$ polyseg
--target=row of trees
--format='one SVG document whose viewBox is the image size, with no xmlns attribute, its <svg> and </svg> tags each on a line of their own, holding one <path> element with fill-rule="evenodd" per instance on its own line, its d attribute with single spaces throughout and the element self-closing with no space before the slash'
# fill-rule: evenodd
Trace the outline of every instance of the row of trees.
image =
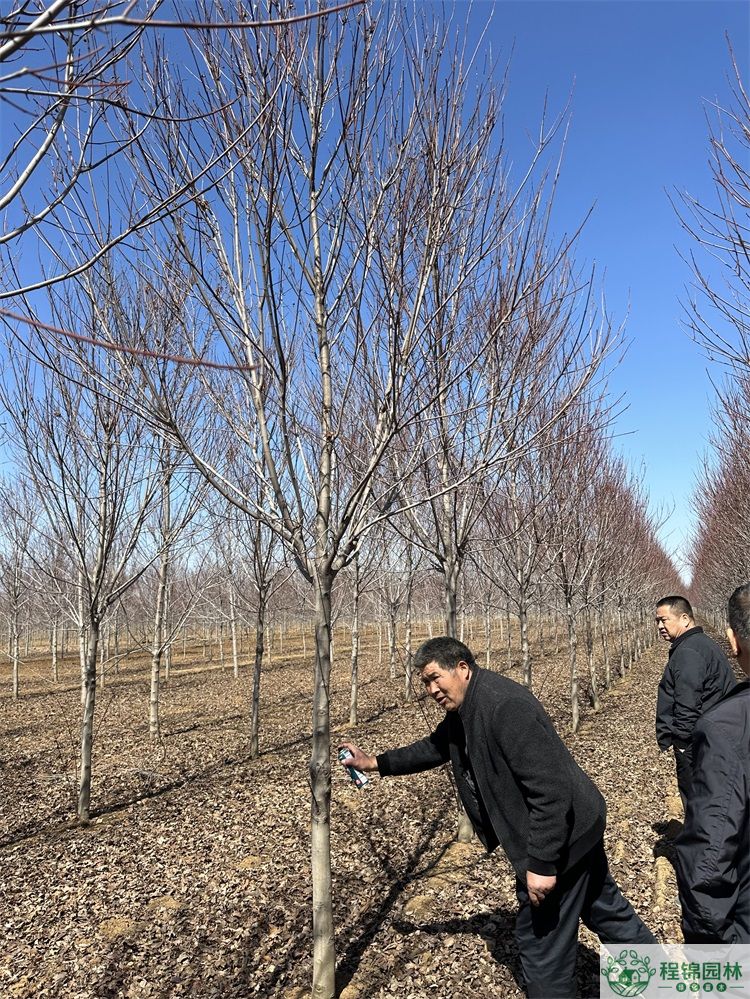
<svg viewBox="0 0 750 999">
<path fill-rule="evenodd" d="M 698 604 L 716 613 L 717 625 L 724 622 L 728 594 L 750 579 L 750 467 L 750 258 L 748 254 L 748 231 L 750 227 L 750 178 L 746 164 L 750 149 L 750 101 L 736 63 L 731 102 L 719 109 L 709 135 L 715 195 L 713 204 L 689 203 L 685 220 L 704 250 L 703 258 L 696 255 L 694 266 L 696 293 L 690 305 L 691 324 L 695 337 L 711 360 L 720 362 L 724 374 L 717 386 L 716 423 L 711 439 L 711 450 L 693 498 L 698 524 L 692 558 L 693 588 Z"/>
<path fill-rule="evenodd" d="M 173 645 L 200 642 L 223 659 L 225 637 L 230 644 L 234 676 L 238 673 L 241 636 L 252 631 L 256 645 L 250 752 L 257 756 L 259 741 L 259 693 L 265 641 L 271 627 L 299 629 L 304 642 L 315 623 L 314 600 L 273 530 L 207 491 L 204 480 L 134 416 L 105 405 L 105 398 L 78 380 L 75 395 L 68 391 L 72 373 L 58 357 L 56 367 L 17 373 L 14 396 L 6 398 L 7 418 L 16 422 L 14 450 L 19 476 L 4 484 L 0 545 L 3 584 L 0 603 L 6 619 L 14 698 L 20 695 L 21 637 L 25 631 L 25 655 L 43 645 L 50 653 L 53 680 L 73 629 L 80 658 L 86 731 L 97 687 L 125 656 L 152 655 L 150 734 L 159 737 L 159 690 Z M 638 480 L 628 474 L 580 401 L 557 426 L 498 475 L 480 476 L 473 491 L 465 489 L 475 516 L 460 525 L 460 564 L 449 585 L 440 555 L 447 532 L 429 537 L 429 524 L 445 528 L 434 508 L 398 510 L 363 536 L 331 602 L 331 624 L 350 631 L 352 684 L 351 721 L 357 720 L 358 634 L 363 623 L 377 624 L 393 678 L 399 670 L 409 697 L 411 634 L 415 621 L 421 632 L 438 630 L 464 637 L 468 618 L 472 643 L 490 659 L 512 662 L 515 631 L 524 683 L 535 686 L 534 661 L 544 654 L 544 630 L 564 626 L 569 651 L 572 727 L 579 725 L 579 673 L 595 708 L 601 687 L 610 685 L 613 665 L 622 673 L 635 654 L 631 636 L 657 593 L 674 587 L 675 572 L 654 538 L 656 528 Z M 533 614 L 538 619 L 536 656 L 528 637 Z M 397 643 L 397 626 L 403 625 L 403 649 Z M 90 793 L 90 769 L 81 790 Z M 601 655 L 595 655 L 595 635 L 601 641 Z M 610 648 L 612 630 L 618 635 L 616 648 Z"/>
</svg>

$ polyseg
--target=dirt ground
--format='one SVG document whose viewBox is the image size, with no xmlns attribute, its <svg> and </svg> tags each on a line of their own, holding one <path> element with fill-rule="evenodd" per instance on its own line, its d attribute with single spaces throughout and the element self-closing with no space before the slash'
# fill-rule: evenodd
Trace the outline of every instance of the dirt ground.
<svg viewBox="0 0 750 999">
<path fill-rule="evenodd" d="M 12 702 L 7 668 L 0 676 L 0 782 L 0 918 L 4 932 L 0 963 L 0 995 L 9 999 L 60 997 L 67 999 L 269 997 L 304 999 L 311 980 L 308 765 L 310 725 L 311 662 L 288 644 L 263 674 L 261 758 L 248 759 L 249 667 L 235 681 L 229 668 L 179 661 L 162 696 L 162 740 L 152 745 L 148 735 L 148 677 L 142 666 L 124 666 L 99 695 L 90 826 L 74 826 L 80 697 L 72 662 L 56 686 L 49 679 L 49 663 L 41 655 L 23 670 L 20 702 Z M 500 853 L 487 856 L 478 845 L 456 845 L 454 795 L 445 770 L 407 778 L 374 779 L 359 792 L 334 761 L 332 842 L 339 995 L 344 999 L 441 999 L 521 996 L 512 926 L 515 905 L 511 867 Z M 653 733 L 655 691 L 665 658 L 665 647 L 655 644 L 603 698 L 600 713 L 585 712 L 581 732 L 565 738 L 579 764 L 594 778 L 609 803 L 607 846 L 614 875 L 649 926 L 663 940 L 680 940 L 676 891 L 669 856 L 669 821 L 678 806 L 671 756 L 657 754 Z M 376 752 L 422 737 L 441 715 L 433 703 L 401 703 L 402 677 L 391 680 L 370 646 L 363 661 L 359 724 L 353 733 L 342 724 L 348 716 L 348 649 L 342 642 L 334 669 L 332 718 L 338 734 Z M 568 730 L 566 667 L 551 657 L 534 665 L 542 700 L 563 734 Z M 582 996 L 598 995 L 598 944 L 584 929 L 579 950 L 579 985 Z"/>
</svg>

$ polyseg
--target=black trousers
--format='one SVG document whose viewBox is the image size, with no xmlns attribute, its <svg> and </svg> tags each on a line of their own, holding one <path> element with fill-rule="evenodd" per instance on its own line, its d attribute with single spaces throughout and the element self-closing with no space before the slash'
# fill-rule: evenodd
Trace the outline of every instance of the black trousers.
<svg viewBox="0 0 750 999">
<path fill-rule="evenodd" d="M 692 784 L 693 769 L 692 744 L 683 748 L 673 745 L 675 759 L 677 783 L 683 807 L 683 813 L 686 812 L 687 804 L 687 800 Z"/>
<path fill-rule="evenodd" d="M 516 926 L 516 935 L 528 997 L 535 999 L 576 999 L 575 974 L 579 918 L 606 944 L 637 943 L 656 943 L 655 938 L 635 912 L 610 874 L 602 840 L 586 856 L 567 872 L 559 876 L 555 888 L 538 907 L 531 906 L 525 884 L 519 880 L 516 889 L 520 905 Z"/>
</svg>

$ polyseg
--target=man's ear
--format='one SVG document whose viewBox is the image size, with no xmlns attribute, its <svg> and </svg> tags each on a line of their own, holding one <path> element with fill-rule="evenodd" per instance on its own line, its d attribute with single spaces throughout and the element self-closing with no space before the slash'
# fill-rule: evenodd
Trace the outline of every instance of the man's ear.
<svg viewBox="0 0 750 999">
<path fill-rule="evenodd" d="M 736 658 L 740 654 L 741 648 L 737 636 L 731 627 L 727 627 L 726 631 L 726 635 L 733 654 Z"/>
</svg>

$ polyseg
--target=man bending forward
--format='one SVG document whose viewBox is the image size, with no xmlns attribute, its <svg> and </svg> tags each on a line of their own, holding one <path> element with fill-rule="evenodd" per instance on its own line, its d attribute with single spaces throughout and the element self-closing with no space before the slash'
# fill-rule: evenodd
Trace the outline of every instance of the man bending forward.
<svg viewBox="0 0 750 999">
<path fill-rule="evenodd" d="M 344 744 L 354 755 L 346 764 L 385 776 L 418 773 L 450 761 L 462 803 L 487 851 L 501 845 L 517 873 L 516 893 L 520 904 L 515 931 L 529 998 L 570 999 L 575 996 L 575 969 L 579 918 L 607 944 L 656 942 L 610 875 L 603 843 L 607 807 L 598 789 L 572 758 L 538 700 L 526 688 L 505 677 L 478 667 L 470 650 L 463 643 L 449 638 L 434 638 L 421 645 L 413 662 L 428 692 L 447 713 L 431 735 L 406 747 L 370 757 L 353 744 Z"/>
</svg>

